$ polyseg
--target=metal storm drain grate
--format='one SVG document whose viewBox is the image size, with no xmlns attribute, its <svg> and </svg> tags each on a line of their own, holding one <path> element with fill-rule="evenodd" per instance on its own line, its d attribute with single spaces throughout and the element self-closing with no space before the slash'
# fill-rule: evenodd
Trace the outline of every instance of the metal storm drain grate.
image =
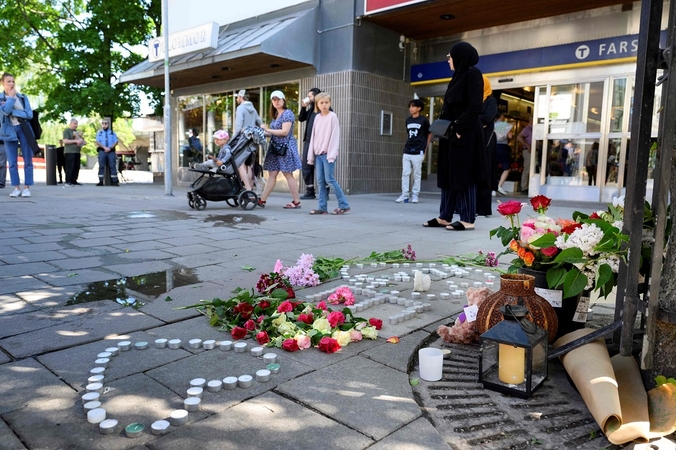
<svg viewBox="0 0 676 450">
<path fill-rule="evenodd" d="M 451 356 L 444 360 L 442 380 L 435 382 L 420 381 L 413 389 L 415 397 L 426 416 L 453 449 L 460 450 L 470 449 L 477 450 L 538 448 L 543 449 L 588 449 L 592 450 L 621 448 L 610 443 L 601 431 L 581 398 L 567 379 L 565 371 L 558 360 L 550 361 L 548 381 L 529 399 L 523 400 L 485 389 L 478 381 L 479 346 L 446 344 L 440 339 L 430 342 L 428 346 L 451 349 Z M 417 373 L 411 373 L 412 378 L 417 377 Z"/>
</svg>

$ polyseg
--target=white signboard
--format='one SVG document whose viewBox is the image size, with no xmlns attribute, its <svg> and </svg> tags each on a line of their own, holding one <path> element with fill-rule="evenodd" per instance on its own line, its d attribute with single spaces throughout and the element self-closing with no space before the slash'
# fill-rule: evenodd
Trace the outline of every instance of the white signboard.
<svg viewBox="0 0 676 450">
<path fill-rule="evenodd" d="M 169 34 L 169 57 L 172 57 L 207 49 L 213 49 L 217 47 L 219 26 L 215 21 L 175 33 Z M 148 44 L 149 56 L 149 61 L 153 62 L 164 59 L 164 37 L 160 36 L 150 40 Z"/>
</svg>

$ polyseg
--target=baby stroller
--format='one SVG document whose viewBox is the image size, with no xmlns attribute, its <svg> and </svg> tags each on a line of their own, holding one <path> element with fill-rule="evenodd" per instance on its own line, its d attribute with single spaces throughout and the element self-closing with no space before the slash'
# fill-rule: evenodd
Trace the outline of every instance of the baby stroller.
<svg viewBox="0 0 676 450">
<path fill-rule="evenodd" d="M 188 203 L 191 208 L 199 210 L 205 209 L 208 201 L 225 201 L 229 206 L 234 207 L 240 206 L 243 210 L 252 210 L 258 205 L 258 197 L 256 193 L 245 189 L 237 169 L 241 165 L 253 154 L 257 152 L 259 144 L 265 144 L 264 131 L 257 127 L 248 127 L 235 135 L 228 143 L 232 152 L 230 160 L 225 163 L 215 172 L 191 168 L 190 171 L 201 173 L 200 177 L 190 185 L 190 189 L 187 193 Z"/>
</svg>

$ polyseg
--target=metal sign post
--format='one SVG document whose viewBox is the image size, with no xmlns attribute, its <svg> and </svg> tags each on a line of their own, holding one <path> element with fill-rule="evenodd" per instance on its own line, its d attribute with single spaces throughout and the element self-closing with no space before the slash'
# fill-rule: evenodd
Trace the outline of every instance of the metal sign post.
<svg viewBox="0 0 676 450">
<path fill-rule="evenodd" d="M 164 174 L 165 196 L 173 196 L 172 187 L 172 177 L 173 173 L 172 164 L 172 141 L 171 137 L 172 133 L 171 118 L 171 97 L 170 86 L 169 63 L 169 52 L 165 50 L 169 48 L 168 11 L 168 0 L 162 0 L 162 24 L 164 43 L 164 85 L 165 95 L 164 114 L 165 160 L 165 170 Z"/>
</svg>

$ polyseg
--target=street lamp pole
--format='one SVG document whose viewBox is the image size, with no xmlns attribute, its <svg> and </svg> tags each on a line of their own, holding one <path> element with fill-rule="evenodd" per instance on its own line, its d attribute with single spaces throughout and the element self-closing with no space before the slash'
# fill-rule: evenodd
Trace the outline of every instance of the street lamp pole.
<svg viewBox="0 0 676 450">
<path fill-rule="evenodd" d="M 162 0 L 161 9 L 162 7 L 162 31 L 164 43 L 164 88 L 165 92 L 164 109 L 164 126 L 165 148 L 165 169 L 164 174 L 165 196 L 173 196 L 172 187 L 172 147 L 171 106 L 170 78 L 169 69 L 169 44 L 168 13 L 168 0 Z"/>
</svg>

